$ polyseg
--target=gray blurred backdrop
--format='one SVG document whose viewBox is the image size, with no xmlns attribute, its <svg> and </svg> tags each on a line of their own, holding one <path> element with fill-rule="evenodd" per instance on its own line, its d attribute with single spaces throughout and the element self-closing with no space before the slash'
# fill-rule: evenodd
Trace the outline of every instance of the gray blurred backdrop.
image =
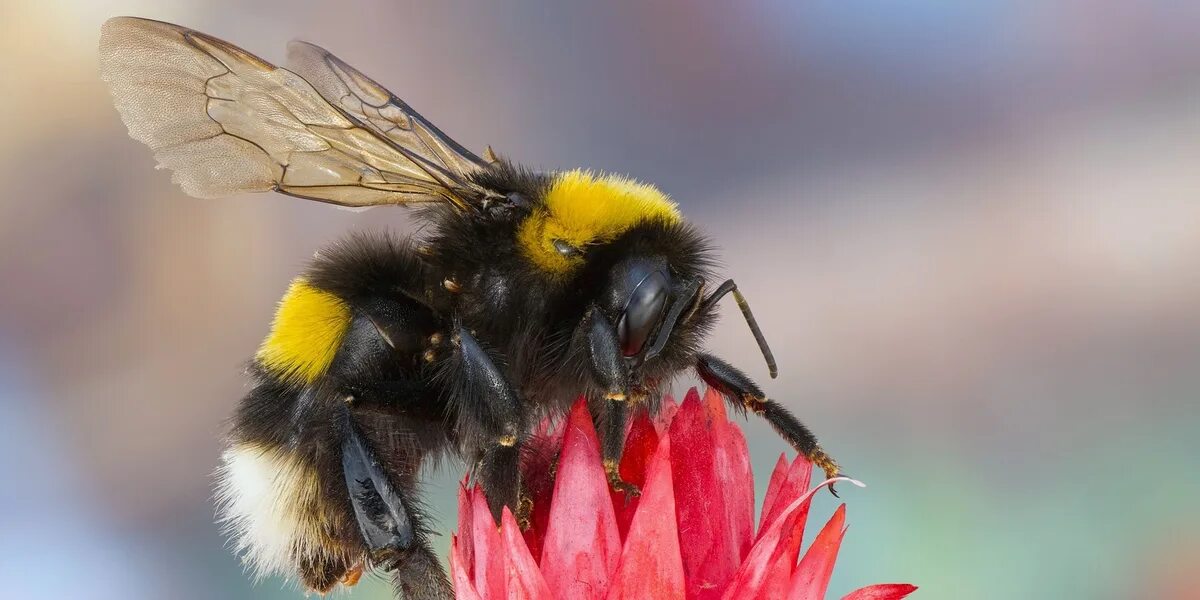
<svg viewBox="0 0 1200 600">
<path fill-rule="evenodd" d="M 592 166 L 656 182 L 721 244 L 727 269 L 747 292 L 780 360 L 781 374 L 767 389 L 805 419 L 867 490 L 846 490 L 851 525 L 832 587 L 836 594 L 875 581 L 915 581 L 919 598 L 1198 598 L 1200 581 L 1200 136 L 1200 3 L 1098 0 L 938 2 L 762 0 L 723 3 L 656 0 L 604 4 L 368 1 L 310 2 L 7 0 L 0 8 L 0 421 L 0 598 L 177 599 L 296 598 L 300 594 L 277 579 L 251 584 L 212 523 L 211 484 L 224 420 L 245 388 L 241 367 L 265 333 L 277 298 L 314 249 L 354 229 L 412 229 L 403 209 L 351 213 L 271 194 L 203 202 L 186 197 L 153 162 L 150 151 L 128 138 L 97 76 L 96 42 L 103 19 L 127 13 L 183 23 L 282 63 L 286 41 L 300 37 L 327 47 L 392 89 L 459 141 L 546 168 Z M 750 336 L 729 306 L 710 346 L 766 379 Z M 760 488 L 784 445 L 764 425 L 746 426 Z M 433 475 L 429 491 L 444 530 L 453 520 L 454 468 Z M 385 585 L 366 581 L 352 597 L 385 599 Z M 814 515 L 827 516 L 835 501 L 821 494 Z"/>
</svg>

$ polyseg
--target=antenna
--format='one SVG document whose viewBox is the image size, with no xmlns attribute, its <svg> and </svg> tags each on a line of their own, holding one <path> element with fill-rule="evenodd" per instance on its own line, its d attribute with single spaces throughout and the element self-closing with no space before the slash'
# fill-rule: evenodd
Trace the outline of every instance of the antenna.
<svg viewBox="0 0 1200 600">
<path fill-rule="evenodd" d="M 733 279 L 729 279 L 723 283 L 709 296 L 704 301 L 705 308 L 712 306 L 729 292 L 733 293 L 736 302 L 744 317 L 767 364 L 771 379 L 777 378 L 778 370 L 776 362 L 763 333 L 757 322 L 745 297 L 738 289 Z"/>
</svg>

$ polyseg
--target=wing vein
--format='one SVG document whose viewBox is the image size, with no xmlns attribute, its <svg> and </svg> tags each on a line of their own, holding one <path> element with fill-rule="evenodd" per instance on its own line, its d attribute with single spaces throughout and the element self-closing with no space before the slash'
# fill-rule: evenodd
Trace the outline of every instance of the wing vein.
<svg viewBox="0 0 1200 600">
<path fill-rule="evenodd" d="M 311 45 L 302 45 L 303 59 L 295 70 L 280 68 L 244 50 L 207 34 L 162 22 L 118 16 L 105 23 L 100 40 L 101 73 L 132 136 L 152 148 L 160 165 L 174 171 L 174 179 L 190 194 L 203 198 L 272 190 L 286 194 L 351 207 L 443 201 L 461 208 L 469 208 L 482 195 L 473 182 L 472 173 L 488 166 L 439 131 L 398 98 L 328 52 Z"/>
</svg>

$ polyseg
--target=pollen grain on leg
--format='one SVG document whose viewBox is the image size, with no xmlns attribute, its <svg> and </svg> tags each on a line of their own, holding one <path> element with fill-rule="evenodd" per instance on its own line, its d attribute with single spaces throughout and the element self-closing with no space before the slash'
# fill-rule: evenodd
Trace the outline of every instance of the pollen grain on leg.
<svg viewBox="0 0 1200 600">
<path fill-rule="evenodd" d="M 515 517 L 521 531 L 528 531 L 532 526 L 532 517 L 534 506 L 534 502 L 532 498 L 526 495 L 522 494 L 519 498 L 517 510 Z"/>
<path fill-rule="evenodd" d="M 749 393 L 742 396 L 742 403 L 745 409 L 757 415 L 762 415 L 765 411 L 766 398 L 757 396 Z"/>
<path fill-rule="evenodd" d="M 361 563 L 356 565 L 346 572 L 340 581 L 341 584 L 348 588 L 356 585 L 360 580 L 363 573 L 363 567 Z"/>
</svg>

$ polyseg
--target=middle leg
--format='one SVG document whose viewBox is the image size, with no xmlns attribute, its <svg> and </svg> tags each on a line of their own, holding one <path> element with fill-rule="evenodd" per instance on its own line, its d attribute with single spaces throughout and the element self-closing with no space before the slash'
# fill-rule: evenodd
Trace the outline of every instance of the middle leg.
<svg viewBox="0 0 1200 600">
<path fill-rule="evenodd" d="M 505 375 L 467 328 L 457 324 L 449 337 L 453 352 L 443 365 L 440 377 L 449 392 L 450 405 L 457 416 L 457 436 L 463 449 L 474 455 L 476 472 L 494 517 L 499 522 L 503 508 L 507 506 L 521 522 L 527 520 L 526 503 L 522 502 L 519 465 L 521 445 L 526 434 L 525 411 L 520 399 Z"/>
</svg>

